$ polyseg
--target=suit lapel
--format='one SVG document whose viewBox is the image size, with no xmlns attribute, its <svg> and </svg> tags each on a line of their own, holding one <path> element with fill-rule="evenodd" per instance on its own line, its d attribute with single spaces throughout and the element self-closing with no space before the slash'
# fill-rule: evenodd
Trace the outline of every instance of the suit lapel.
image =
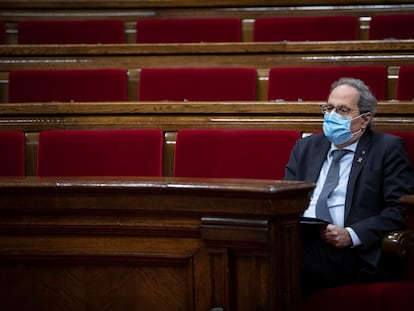
<svg viewBox="0 0 414 311">
<path fill-rule="evenodd" d="M 309 161 L 310 165 L 309 174 L 309 181 L 312 182 L 316 183 L 316 182 L 318 178 L 323 164 L 326 159 L 328 151 L 329 151 L 331 146 L 331 142 L 325 137 L 327 136 L 322 135 L 322 137 L 319 144 L 318 143 L 318 148 L 315 148 L 313 154 L 311 155 L 312 157 L 311 161 Z"/>
<path fill-rule="evenodd" d="M 369 152 L 372 133 L 369 129 L 361 138 L 356 149 L 348 182 L 346 198 L 345 205 L 345 216 L 344 214 L 345 224 L 349 215 L 351 206 L 353 199 L 356 181 L 365 163 L 365 160 Z"/>
</svg>

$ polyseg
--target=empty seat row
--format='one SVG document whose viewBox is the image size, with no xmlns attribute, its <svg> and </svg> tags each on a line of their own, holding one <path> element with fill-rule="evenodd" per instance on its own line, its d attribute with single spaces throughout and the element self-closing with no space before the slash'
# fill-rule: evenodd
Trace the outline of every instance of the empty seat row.
<svg viewBox="0 0 414 311">
<path fill-rule="evenodd" d="M 238 18 L 154 18 L 138 20 L 136 24 L 136 43 L 183 43 L 206 42 L 242 42 L 242 21 Z M 307 16 L 305 17 L 281 17 L 259 18 L 254 20 L 252 40 L 256 42 L 283 41 L 320 41 L 343 40 L 357 40 L 359 36 L 359 16 Z M 18 43 L 23 44 L 82 44 L 113 43 L 117 44 L 125 42 L 125 28 L 123 20 L 103 19 L 99 20 L 35 20 L 19 21 L 18 26 Z M 414 38 L 414 14 L 401 14 L 397 15 L 374 15 L 370 21 L 369 38 L 374 40 L 393 39 L 407 39 Z M 3 37 L 5 29 L 3 22 Z"/>
<path fill-rule="evenodd" d="M 257 70 L 253 68 L 143 68 L 140 72 L 137 97 L 139 101 L 255 101 L 257 97 Z M 128 73 L 126 69 L 70 69 L 66 70 L 44 69 L 42 70 L 17 70 L 9 72 L 8 99 L 9 103 L 40 102 L 79 102 L 108 101 L 127 101 Z M 362 80 L 369 85 L 378 100 L 387 100 L 387 81 L 388 75 L 386 66 L 312 66 L 310 67 L 275 67 L 270 69 L 268 77 L 268 85 L 267 100 L 274 101 L 324 101 L 329 91 L 330 85 L 341 77 L 354 77 Z M 414 91 L 412 87 L 414 79 L 414 65 L 407 65 L 400 68 L 396 91 L 396 100 L 412 100 L 414 96 Z"/>
<path fill-rule="evenodd" d="M 39 134 L 39 139 L 37 159 L 37 176 L 163 176 L 163 148 L 164 140 L 162 131 L 155 129 L 141 129 L 139 130 L 54 130 L 44 131 Z M 182 177 L 241 178 L 282 179 L 284 175 L 284 168 L 288 160 L 290 151 L 296 140 L 300 138 L 300 132 L 296 130 L 219 130 L 190 129 L 178 131 L 175 150 L 174 176 Z M 0 154 L 0 176 L 24 176 L 24 157 L 25 152 L 24 133 L 15 131 L 0 132 L 0 147 L 8 152 Z"/>
<path fill-rule="evenodd" d="M 162 130 L 155 129 L 121 130 L 112 129 L 110 130 L 54 130 L 44 131 L 39 134 L 39 140 L 37 158 L 37 176 L 163 176 L 163 152 L 164 138 Z M 174 160 L 174 177 L 224 178 L 282 179 L 292 148 L 301 135 L 300 131 L 294 130 L 225 129 L 184 129 L 177 132 Z M 0 176 L 25 176 L 25 140 L 23 131 L 2 131 L 0 135 L 0 171 Z M 410 159 L 414 165 L 414 132 L 391 132 L 391 134 L 400 136 L 405 142 Z"/>
</svg>

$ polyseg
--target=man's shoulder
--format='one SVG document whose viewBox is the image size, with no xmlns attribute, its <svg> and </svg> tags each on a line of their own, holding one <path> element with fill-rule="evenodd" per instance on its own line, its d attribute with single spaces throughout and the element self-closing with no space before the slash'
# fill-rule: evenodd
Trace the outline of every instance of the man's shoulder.
<svg viewBox="0 0 414 311">
<path fill-rule="evenodd" d="M 393 132 L 388 133 L 386 132 L 382 132 L 372 131 L 372 133 L 371 134 L 373 139 L 371 140 L 375 143 L 379 143 L 387 145 L 390 144 L 397 144 L 401 142 L 402 140 L 402 138 L 395 133 Z"/>
<path fill-rule="evenodd" d="M 301 141 L 306 144 L 320 143 L 326 140 L 328 140 L 327 139 L 323 132 L 319 132 L 317 133 L 313 133 L 302 138 Z"/>
</svg>

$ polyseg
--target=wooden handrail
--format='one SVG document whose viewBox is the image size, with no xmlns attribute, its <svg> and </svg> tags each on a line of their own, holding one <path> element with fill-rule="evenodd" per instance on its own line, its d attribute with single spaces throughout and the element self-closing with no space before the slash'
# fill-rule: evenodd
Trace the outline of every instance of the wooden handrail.
<svg viewBox="0 0 414 311">
<path fill-rule="evenodd" d="M 122 0 L 102 0 L 98 2 L 91 0 L 73 0 L 75 1 L 43 0 L 28 1 L 22 0 L 3 0 L 0 6 L 0 8 L 61 8 L 65 9 L 70 8 L 132 8 L 165 7 L 175 8 L 186 7 L 197 7 L 202 8 L 217 7 L 250 7 L 273 6 L 299 6 L 338 5 L 361 5 L 362 1 L 358 0 L 294 0 L 296 1 L 282 0 L 275 1 L 269 0 L 217 0 L 213 1 L 205 0 L 167 0 L 163 1 L 147 0 L 140 1 Z M 407 1 L 401 0 L 377 1 L 379 0 L 367 0 L 362 3 L 366 5 L 386 4 L 395 5 L 407 3 Z"/>
<path fill-rule="evenodd" d="M 320 41 L 276 42 L 247 42 L 225 43 L 177 43 L 135 44 L 66 44 L 22 45 L 20 44 L 0 45 L 0 53 L 1 57 L 8 56 L 81 56 L 86 55 L 117 56 L 140 55 L 169 55 L 180 54 L 184 55 L 193 54 L 214 54 L 283 53 L 305 54 L 320 53 L 361 53 L 365 54 L 385 52 L 396 54 L 414 51 L 414 40 L 354 40 L 350 41 Z"/>
<path fill-rule="evenodd" d="M 189 115 L 202 114 L 209 115 L 258 116 L 283 116 L 287 115 L 296 116 L 321 116 L 321 110 L 320 105 L 324 102 L 273 102 L 269 101 L 247 102 L 200 102 L 196 101 L 184 102 L 171 101 L 151 102 L 139 102 L 89 102 L 63 103 L 7 103 L 1 104 L 0 116 L 21 116 L 30 115 L 34 116 L 49 115 L 130 115 L 140 114 L 161 115 Z M 376 116 L 387 117 L 397 116 L 414 117 L 414 102 L 406 101 L 379 101 L 377 107 Z"/>
</svg>

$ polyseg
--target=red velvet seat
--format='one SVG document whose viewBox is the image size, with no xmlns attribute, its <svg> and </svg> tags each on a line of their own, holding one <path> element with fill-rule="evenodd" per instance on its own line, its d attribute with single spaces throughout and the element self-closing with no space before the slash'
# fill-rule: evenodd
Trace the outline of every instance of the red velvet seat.
<svg viewBox="0 0 414 311">
<path fill-rule="evenodd" d="M 369 32 L 369 39 L 372 40 L 399 39 L 414 39 L 414 14 L 397 14 L 395 15 L 375 15 L 371 17 Z"/>
<path fill-rule="evenodd" d="M 210 130 L 204 129 L 185 129 L 178 132 L 176 141 L 174 165 L 174 176 L 181 177 L 231 178 L 277 179 L 283 179 L 286 165 L 292 148 L 295 143 L 300 137 L 300 132 L 295 130 L 241 130 L 214 129 Z"/>
<path fill-rule="evenodd" d="M 19 131 L 0 131 L 0 176 L 25 176 L 25 137 L 23 132 Z"/>
<path fill-rule="evenodd" d="M 85 101 L 89 102 L 100 101 L 127 101 L 127 71 L 124 69 L 70 69 L 64 70 L 56 69 L 40 69 L 38 70 L 17 70 L 9 72 L 9 102 L 13 103 L 20 102 L 76 102 Z"/>
<path fill-rule="evenodd" d="M 387 78 L 387 70 L 386 66 L 313 66 L 309 67 L 274 67 L 269 70 L 268 91 L 268 100 L 281 101 L 325 101 L 330 91 L 331 84 L 341 77 L 349 77 L 361 79 L 368 85 L 378 100 L 386 100 Z"/>
<path fill-rule="evenodd" d="M 414 170 L 414 131 L 388 131 L 389 134 L 392 134 L 398 136 L 402 138 L 405 144 L 405 145 L 409 159 L 412 164 Z"/>
<path fill-rule="evenodd" d="M 163 150 L 163 131 L 154 129 L 144 130 L 54 130 L 41 132 L 39 136 L 37 171 L 37 176 L 162 176 Z"/>
<path fill-rule="evenodd" d="M 398 282 L 391 282 L 347 285 L 318 291 L 304 298 L 302 302 L 301 311 L 317 310 L 321 311 L 334 309 L 336 311 L 375 311 L 414 310 L 414 301 L 413 297 L 414 289 L 414 281 L 402 281 Z"/>
<path fill-rule="evenodd" d="M 140 74 L 138 99 L 142 101 L 160 101 L 164 100 L 179 101 L 252 101 L 256 100 L 256 83 L 257 73 L 255 68 L 143 68 Z"/>
<path fill-rule="evenodd" d="M 142 19 L 137 21 L 136 32 L 137 33 L 136 40 L 137 43 L 188 43 L 211 42 L 237 42 L 241 41 L 241 20 L 237 18 L 174 18 L 170 19 L 156 18 L 151 19 Z"/>
<path fill-rule="evenodd" d="M 359 20 L 357 16 L 308 16 L 306 17 L 283 17 L 261 18 L 257 18 L 254 23 L 253 32 L 253 41 L 257 42 L 276 41 L 325 41 L 348 40 L 357 40 L 359 36 Z"/>
<path fill-rule="evenodd" d="M 125 43 L 124 32 L 124 22 L 121 20 L 28 20 L 18 22 L 18 44 L 96 44 L 100 43 L 105 44 L 116 44 Z"/>
<path fill-rule="evenodd" d="M 0 44 L 2 44 L 6 43 L 6 24 L 5 22 L 0 20 Z"/>
<path fill-rule="evenodd" d="M 413 101 L 414 99 L 414 65 L 402 65 L 404 66 L 400 66 L 398 78 L 396 88 L 396 99 L 400 100 L 404 100 Z"/>
</svg>

